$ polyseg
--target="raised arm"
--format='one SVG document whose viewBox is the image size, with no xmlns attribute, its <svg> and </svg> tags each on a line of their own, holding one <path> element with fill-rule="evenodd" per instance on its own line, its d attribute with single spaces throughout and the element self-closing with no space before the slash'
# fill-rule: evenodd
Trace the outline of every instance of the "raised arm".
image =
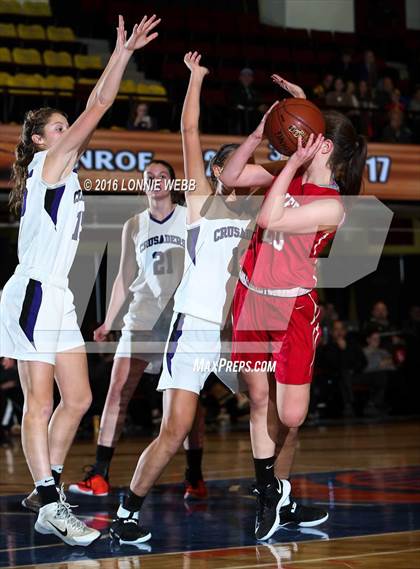
<svg viewBox="0 0 420 569">
<path fill-rule="evenodd" d="M 130 286 L 134 280 L 137 270 L 137 266 L 134 242 L 133 243 L 132 235 L 135 228 L 134 224 L 138 223 L 137 218 L 131 218 L 124 224 L 122 234 L 122 245 L 119 270 L 114 282 L 108 307 L 104 323 L 94 332 L 94 341 L 104 341 L 107 335 L 112 329 L 113 324 L 128 296 Z"/>
<path fill-rule="evenodd" d="M 195 180 L 195 190 L 191 192 L 186 192 L 186 199 L 188 210 L 188 217 L 190 223 L 199 217 L 203 201 L 200 197 L 207 196 L 212 193 L 210 184 L 206 176 L 199 131 L 200 103 L 200 97 L 202 85 L 205 76 L 209 73 L 208 69 L 200 65 L 201 55 L 197 52 L 188 52 L 184 58 L 184 62 L 191 73 L 188 87 L 184 102 L 181 119 L 181 128 L 183 151 L 184 168 L 185 178 Z"/>
<path fill-rule="evenodd" d="M 44 164 L 43 177 L 45 181 L 52 184 L 56 183 L 68 174 L 74 166 L 81 149 L 86 140 L 93 132 L 100 120 L 113 103 L 118 92 L 121 80 L 127 65 L 134 51 L 143 47 L 158 36 L 157 32 L 149 34 L 161 21 L 154 16 L 149 19 L 145 16 L 140 23 L 134 26 L 132 34 L 112 62 L 110 62 L 109 69 L 102 76 L 95 87 L 85 110 L 78 118 L 69 129 L 65 131 L 54 146 L 49 150 Z M 119 25 L 119 34 L 121 33 Z"/>
</svg>

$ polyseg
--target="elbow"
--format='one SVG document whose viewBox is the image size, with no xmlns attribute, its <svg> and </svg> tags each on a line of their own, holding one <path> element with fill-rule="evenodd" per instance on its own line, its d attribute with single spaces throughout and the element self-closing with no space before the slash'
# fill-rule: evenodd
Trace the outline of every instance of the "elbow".
<svg viewBox="0 0 420 569">
<path fill-rule="evenodd" d="M 260 227 L 264 229 L 276 231 L 281 231 L 283 230 L 281 226 L 280 222 L 282 215 L 274 217 L 272 212 L 262 212 L 258 217 L 257 222 Z"/>
<path fill-rule="evenodd" d="M 112 106 L 113 100 L 99 92 L 95 96 L 92 106 L 95 106 L 100 112 L 104 113 Z"/>
<path fill-rule="evenodd" d="M 197 125 L 195 124 L 190 124 L 186 121 L 182 121 L 181 124 L 181 134 L 185 136 L 186 135 L 197 134 L 199 130 Z"/>
<path fill-rule="evenodd" d="M 223 185 L 230 188 L 234 188 L 236 184 L 237 178 L 224 171 L 220 175 L 219 179 Z"/>
</svg>

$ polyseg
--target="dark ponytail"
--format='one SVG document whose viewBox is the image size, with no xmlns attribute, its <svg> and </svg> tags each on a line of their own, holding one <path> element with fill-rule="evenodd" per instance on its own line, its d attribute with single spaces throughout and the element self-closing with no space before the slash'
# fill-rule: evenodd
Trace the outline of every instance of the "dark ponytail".
<svg viewBox="0 0 420 569">
<path fill-rule="evenodd" d="M 214 167 L 217 166 L 222 169 L 226 161 L 232 153 L 234 151 L 239 147 L 239 144 L 233 143 L 229 143 L 221 146 L 213 157 L 210 162 L 210 175 L 212 184 L 215 190 L 217 185 L 218 179 L 214 172 Z"/>
<path fill-rule="evenodd" d="M 19 142 L 16 147 L 15 152 L 15 161 L 12 166 L 12 172 L 11 176 L 12 188 L 9 197 L 9 206 L 11 211 L 15 213 L 19 212 L 21 207 L 28 173 L 27 169 L 35 154 L 39 149 L 32 139 L 33 134 L 43 135 L 44 128 L 52 114 L 57 113 L 63 115 L 61 111 L 49 107 L 45 107 L 34 111 L 29 111 L 26 113 Z"/>
<path fill-rule="evenodd" d="M 336 111 L 324 111 L 324 116 L 326 124 L 325 138 L 329 139 L 333 142 L 334 146 L 329 162 L 333 175 L 340 188 L 340 193 L 344 195 L 357 195 L 360 193 L 367 154 L 367 143 L 365 137 L 357 134 L 355 129 L 349 118 Z"/>
</svg>

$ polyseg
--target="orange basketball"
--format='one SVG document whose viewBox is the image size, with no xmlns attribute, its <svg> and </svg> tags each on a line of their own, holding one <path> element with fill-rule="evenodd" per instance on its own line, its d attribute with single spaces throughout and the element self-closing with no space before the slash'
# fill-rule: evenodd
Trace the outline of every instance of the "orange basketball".
<svg viewBox="0 0 420 569">
<path fill-rule="evenodd" d="M 273 108 L 266 121 L 264 131 L 269 141 L 277 151 L 284 155 L 289 156 L 297 150 L 298 137 L 302 135 L 303 145 L 305 145 L 311 133 L 316 135 L 325 133 L 325 120 L 319 108 L 311 102 L 305 99 L 297 98 L 289 98 L 280 102 L 277 106 Z"/>
</svg>

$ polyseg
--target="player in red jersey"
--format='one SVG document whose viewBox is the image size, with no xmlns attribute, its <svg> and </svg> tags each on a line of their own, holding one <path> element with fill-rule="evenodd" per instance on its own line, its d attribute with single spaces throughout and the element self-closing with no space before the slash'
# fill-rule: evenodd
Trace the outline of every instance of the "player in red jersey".
<svg viewBox="0 0 420 569">
<path fill-rule="evenodd" d="M 282 525 L 293 522 L 301 526 L 316 525 L 327 519 L 328 514 L 314 522 L 299 515 L 299 506 L 291 499 L 289 477 L 297 440 L 297 431 L 307 415 L 316 346 L 320 335 L 318 297 L 313 289 L 316 285 L 316 258 L 333 236 L 336 229 L 345 219 L 341 195 L 355 195 L 359 193 L 366 156 L 366 142 L 355 130 L 349 119 L 337 112 L 329 111 L 324 114 L 326 122 L 326 136 L 310 137 L 304 148 L 299 138 L 298 149 L 289 159 L 280 174 L 275 178 L 259 165 L 247 165 L 247 160 L 262 140 L 266 115 L 258 127 L 233 154 L 224 169 L 220 179 L 226 186 L 270 186 L 257 219 L 258 224 L 242 264 L 242 268 L 233 303 L 233 360 L 247 362 L 251 370 L 243 374 L 249 390 L 251 407 L 250 428 L 257 483 L 256 489 L 257 507 L 255 534 L 257 539 L 267 539 Z M 270 359 L 276 363 L 274 379 L 258 369 L 259 363 Z M 274 472 L 276 442 L 282 448 L 280 453 L 282 469 L 277 469 L 277 479 Z"/>
</svg>

